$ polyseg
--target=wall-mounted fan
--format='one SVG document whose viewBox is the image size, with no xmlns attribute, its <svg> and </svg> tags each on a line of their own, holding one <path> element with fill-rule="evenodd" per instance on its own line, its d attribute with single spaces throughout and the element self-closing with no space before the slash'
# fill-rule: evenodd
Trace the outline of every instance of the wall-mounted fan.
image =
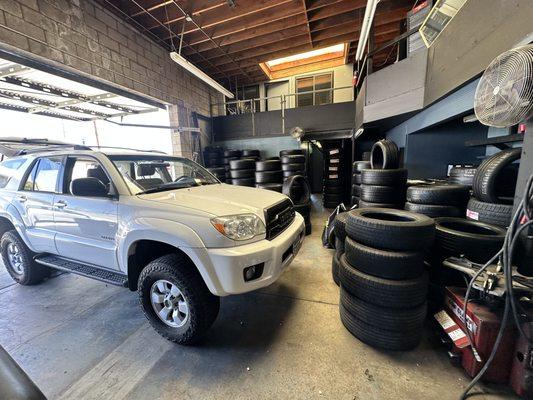
<svg viewBox="0 0 533 400">
<path fill-rule="evenodd" d="M 480 122 L 486 125 L 497 127 L 507 127 L 515 125 L 528 119 L 532 116 L 533 108 L 533 43 L 509 50 L 496 58 L 486 69 L 477 87 L 474 102 L 474 108 L 476 116 Z"/>
</svg>

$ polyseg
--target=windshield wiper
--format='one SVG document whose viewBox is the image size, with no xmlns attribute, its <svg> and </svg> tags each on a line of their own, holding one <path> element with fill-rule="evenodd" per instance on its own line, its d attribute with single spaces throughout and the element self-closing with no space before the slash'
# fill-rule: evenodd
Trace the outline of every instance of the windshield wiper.
<svg viewBox="0 0 533 400">
<path fill-rule="evenodd" d="M 152 188 L 145 190 L 137 194 L 147 194 L 159 192 L 163 191 L 176 189 L 187 188 L 194 186 L 193 184 L 187 183 L 170 182 L 165 184 L 156 186 Z"/>
</svg>

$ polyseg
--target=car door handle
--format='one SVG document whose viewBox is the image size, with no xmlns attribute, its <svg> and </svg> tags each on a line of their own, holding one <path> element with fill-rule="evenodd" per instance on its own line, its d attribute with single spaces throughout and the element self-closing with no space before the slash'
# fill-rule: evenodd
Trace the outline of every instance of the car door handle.
<svg viewBox="0 0 533 400">
<path fill-rule="evenodd" d="M 66 201 L 62 200 L 60 200 L 56 202 L 55 201 L 54 206 L 61 209 L 67 206 L 67 205 Z"/>
<path fill-rule="evenodd" d="M 17 198 L 19 202 L 23 203 L 27 201 L 27 197 L 23 195 L 18 195 Z"/>
</svg>

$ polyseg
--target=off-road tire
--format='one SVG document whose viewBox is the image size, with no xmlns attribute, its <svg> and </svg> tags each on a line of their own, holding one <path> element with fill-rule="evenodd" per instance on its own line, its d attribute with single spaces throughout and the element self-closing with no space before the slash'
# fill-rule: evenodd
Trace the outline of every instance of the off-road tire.
<svg viewBox="0 0 533 400">
<path fill-rule="evenodd" d="M 7 271 L 14 281 L 22 285 L 35 285 L 41 282 L 49 276 L 51 272 L 50 268 L 44 266 L 39 264 L 34 261 L 34 254 L 26 245 L 15 230 L 11 230 L 4 233 L 0 242 L 0 246 L 3 263 Z M 8 246 L 13 243 L 19 250 L 22 263 L 21 268 L 23 272 L 19 273 L 10 265 L 8 254 Z"/>
<path fill-rule="evenodd" d="M 140 274 L 138 281 L 138 291 L 141 308 L 146 317 L 154 329 L 162 336 L 171 341 L 184 345 L 192 345 L 202 339 L 218 315 L 220 302 L 218 297 L 211 294 L 194 266 L 185 256 L 178 254 L 169 254 L 161 257 L 149 263 Z M 163 323 L 155 313 L 150 298 L 152 284 L 161 279 L 168 280 L 179 288 L 186 300 L 189 310 L 189 316 L 187 322 L 182 327 L 174 328 Z"/>
</svg>

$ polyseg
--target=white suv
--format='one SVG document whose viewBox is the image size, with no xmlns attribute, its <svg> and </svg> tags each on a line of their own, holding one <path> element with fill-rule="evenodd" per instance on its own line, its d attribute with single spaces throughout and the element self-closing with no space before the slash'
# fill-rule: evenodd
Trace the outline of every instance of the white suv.
<svg viewBox="0 0 533 400">
<path fill-rule="evenodd" d="M 153 327 L 167 339 L 183 344 L 194 344 L 213 323 L 219 311 L 219 296 L 248 292 L 272 284 L 296 255 L 304 238 L 304 221 L 286 196 L 271 191 L 223 184 L 201 166 L 187 159 L 151 152 L 125 151 L 98 151 L 77 146 L 44 146 L 34 149 L 29 145 L 17 147 L 16 155 L 0 164 L 0 218 L 1 252 L 4 264 L 14 280 L 23 285 L 35 284 L 44 280 L 52 269 L 59 269 L 137 290 L 143 311 Z"/>
</svg>

